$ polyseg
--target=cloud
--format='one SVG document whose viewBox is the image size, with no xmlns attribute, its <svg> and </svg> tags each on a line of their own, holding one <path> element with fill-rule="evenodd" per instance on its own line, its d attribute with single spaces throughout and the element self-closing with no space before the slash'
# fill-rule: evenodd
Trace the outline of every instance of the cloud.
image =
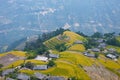
<svg viewBox="0 0 120 80">
<path fill-rule="evenodd" d="M 66 23 L 63 28 L 64 29 L 69 29 L 71 26 L 67 23 Z"/>
<path fill-rule="evenodd" d="M 81 25 L 78 23 L 74 23 L 75 28 L 76 27 L 79 27 Z"/>
<path fill-rule="evenodd" d="M 93 27 L 93 31 L 96 32 L 97 32 L 99 31 L 95 28 L 97 27 Z"/>
<path fill-rule="evenodd" d="M 47 8 L 45 9 L 39 13 L 44 16 L 48 14 L 49 13 L 53 13 L 57 10 L 55 9 L 51 8 Z"/>
<path fill-rule="evenodd" d="M 41 30 L 41 32 L 45 33 L 49 31 L 47 30 Z"/>
<path fill-rule="evenodd" d="M 12 20 L 9 19 L 3 16 L 0 16 L 0 24 L 8 24 L 12 23 Z"/>
</svg>

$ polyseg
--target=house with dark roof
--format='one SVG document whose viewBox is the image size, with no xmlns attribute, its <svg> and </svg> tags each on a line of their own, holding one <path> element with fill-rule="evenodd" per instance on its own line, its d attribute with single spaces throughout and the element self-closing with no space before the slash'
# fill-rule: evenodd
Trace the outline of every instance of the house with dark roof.
<svg viewBox="0 0 120 80">
<path fill-rule="evenodd" d="M 100 43 L 98 47 L 99 48 L 105 48 L 107 45 L 104 43 Z"/>
<path fill-rule="evenodd" d="M 74 42 L 76 44 L 83 44 L 83 42 L 79 40 Z"/>
<path fill-rule="evenodd" d="M 116 59 L 120 56 L 114 53 L 113 54 L 109 53 L 111 54 L 107 54 L 106 57 L 112 59 Z"/>
<path fill-rule="evenodd" d="M 49 56 L 49 58 L 59 58 L 59 54 L 54 54 L 50 53 Z"/>
<path fill-rule="evenodd" d="M 33 67 L 33 70 L 44 70 L 48 69 L 48 66 L 46 65 L 37 65 Z"/>
<path fill-rule="evenodd" d="M 83 54 L 88 57 L 93 57 L 94 59 L 95 55 L 96 54 L 87 53 L 89 52 L 84 52 Z"/>
<path fill-rule="evenodd" d="M 47 79 L 50 80 L 68 80 L 64 78 L 65 77 L 55 76 L 51 76 Z"/>
<path fill-rule="evenodd" d="M 44 80 L 42 79 L 46 80 L 47 78 L 47 76 L 41 73 L 37 72 L 33 75 L 39 80 Z"/>
<path fill-rule="evenodd" d="M 117 57 L 115 55 L 111 54 L 107 54 L 106 57 L 111 59 L 115 59 Z"/>
<path fill-rule="evenodd" d="M 107 50 L 111 53 L 115 52 L 117 50 L 114 48 L 110 48 Z"/>
<path fill-rule="evenodd" d="M 30 80 L 30 76 L 29 76 L 25 74 L 21 73 L 22 74 L 18 74 L 17 79 L 20 80 Z"/>
<path fill-rule="evenodd" d="M 104 39 L 99 39 L 95 42 L 102 43 L 104 42 Z"/>
<path fill-rule="evenodd" d="M 11 78 L 10 78 L 6 78 L 6 80 L 16 80 Z"/>
<path fill-rule="evenodd" d="M 100 52 L 100 49 L 96 48 L 93 48 L 92 51 L 95 52 Z"/>
<path fill-rule="evenodd" d="M 8 69 L 2 72 L 2 76 L 4 76 L 9 74 L 15 71 L 13 70 L 15 69 Z"/>
</svg>

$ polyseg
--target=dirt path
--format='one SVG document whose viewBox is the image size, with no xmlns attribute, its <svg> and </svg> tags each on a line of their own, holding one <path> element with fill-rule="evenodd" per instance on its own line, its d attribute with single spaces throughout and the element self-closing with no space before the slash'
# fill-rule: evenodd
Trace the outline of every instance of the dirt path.
<svg viewBox="0 0 120 80">
<path fill-rule="evenodd" d="M 95 65 L 88 67 L 84 67 L 84 71 L 85 69 L 86 71 L 91 78 L 93 80 L 120 80 L 120 78 L 115 74 L 106 69 L 101 65 L 102 66 L 96 66 Z"/>
</svg>

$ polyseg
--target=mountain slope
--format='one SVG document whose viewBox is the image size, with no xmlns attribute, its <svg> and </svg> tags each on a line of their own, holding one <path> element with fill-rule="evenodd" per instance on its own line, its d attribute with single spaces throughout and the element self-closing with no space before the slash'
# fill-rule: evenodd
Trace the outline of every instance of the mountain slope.
<svg viewBox="0 0 120 80">
<path fill-rule="evenodd" d="M 52 60 L 55 64 L 54 66 L 50 67 L 47 68 L 49 69 L 42 70 L 24 69 L 24 67 L 19 69 L 18 72 L 27 74 L 31 76 L 32 76 L 37 72 L 47 75 L 54 76 L 62 76 L 66 78 L 72 78 L 76 80 L 120 80 L 120 58 L 116 59 L 118 60 L 116 61 L 113 59 L 108 58 L 101 52 L 103 51 L 99 52 L 88 51 L 91 54 L 99 54 L 99 56 L 97 58 L 92 56 L 86 56 L 83 52 L 87 51 L 82 43 L 80 42 L 84 42 L 88 40 L 86 38 L 79 35 L 73 32 L 69 31 L 65 31 L 64 33 L 60 34 L 59 35 L 52 38 L 44 42 L 44 45 L 48 47 L 51 54 L 55 54 L 59 55 L 59 58 L 53 59 Z M 8 60 L 6 63 L 7 63 L 7 65 L 0 69 L 4 70 L 9 68 L 14 67 L 14 68 L 20 66 L 21 64 L 25 64 L 25 62 L 30 62 L 34 64 L 34 66 L 39 65 L 46 65 L 50 62 L 45 62 L 41 60 L 36 60 L 35 58 L 29 59 L 18 59 L 18 57 L 27 57 L 26 53 L 25 52 L 17 51 L 14 51 L 3 54 L 0 54 L 0 61 L 3 65 L 3 59 Z M 61 52 L 56 50 L 55 47 L 56 45 L 63 44 L 64 42 L 66 47 L 67 45 L 67 49 L 66 50 Z M 9 58 L 9 56 L 11 61 L 11 57 L 15 57 L 15 61 L 13 61 L 8 64 Z M 50 61 L 52 59 L 48 57 L 49 54 L 45 53 L 48 55 L 43 54 L 43 55 L 38 54 L 38 56 L 43 56 L 49 58 Z M 113 45 L 112 47 L 114 47 Z M 16 59 L 17 57 L 17 61 Z"/>
<path fill-rule="evenodd" d="M 67 47 L 71 46 L 72 45 L 77 41 L 81 41 L 85 42 L 87 40 L 85 38 L 73 32 L 69 31 L 65 31 L 64 33 L 52 38 L 52 39 L 45 41 L 44 43 L 47 47 L 51 49 L 55 49 L 55 46 L 59 44 L 65 43 Z"/>
</svg>

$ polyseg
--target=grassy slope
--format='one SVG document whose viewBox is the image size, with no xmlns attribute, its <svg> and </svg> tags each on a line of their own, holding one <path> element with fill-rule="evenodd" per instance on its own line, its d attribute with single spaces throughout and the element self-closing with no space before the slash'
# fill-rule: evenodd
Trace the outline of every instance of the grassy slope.
<svg viewBox="0 0 120 80">
<path fill-rule="evenodd" d="M 84 52 L 85 51 L 85 47 L 81 44 L 75 44 L 72 46 L 67 50 L 73 51 L 77 51 Z"/>
<path fill-rule="evenodd" d="M 63 34 L 70 37 L 70 41 L 69 39 L 68 44 L 70 44 L 70 45 L 74 43 L 74 42 L 78 40 L 82 41 L 86 41 L 87 40 L 83 37 L 73 32 L 69 31 L 65 31 Z"/>
<path fill-rule="evenodd" d="M 51 49 L 55 49 L 55 45 L 57 45 L 65 42 L 67 46 L 73 45 L 72 44 L 76 41 L 78 40 L 85 41 L 87 40 L 83 37 L 73 32 L 69 31 L 66 31 L 62 34 L 68 36 L 70 39 L 67 41 L 63 40 L 59 40 L 57 37 L 57 36 L 52 38 L 49 40 L 43 43 L 47 46 L 47 47 Z"/>
<path fill-rule="evenodd" d="M 49 70 L 41 70 L 37 71 L 43 73 L 45 74 L 48 74 L 58 76 L 71 77 L 75 77 L 79 80 L 81 79 L 84 80 L 90 80 L 90 78 L 85 72 L 80 65 L 85 66 L 91 66 L 93 64 L 93 60 L 82 55 L 82 54 L 75 52 L 66 51 L 64 52 L 58 53 L 60 54 L 60 58 L 56 60 L 55 59 L 56 66 L 53 67 L 48 69 Z M 20 71 L 28 74 L 34 74 L 35 71 L 36 73 L 36 71 L 26 70 L 22 70 Z"/>
<path fill-rule="evenodd" d="M 109 45 L 108 44 L 107 48 L 115 48 L 118 53 L 120 53 L 120 47 Z"/>
<path fill-rule="evenodd" d="M 22 64 L 23 62 L 24 64 L 24 60 L 19 60 L 15 62 L 14 62 L 11 64 L 3 68 L 10 68 L 13 67 L 11 66 L 16 67 Z M 39 65 L 46 64 L 48 63 L 41 61 L 32 59 L 30 60 L 25 60 L 25 62 L 29 62 L 28 61 L 35 64 L 35 65 Z"/>
<path fill-rule="evenodd" d="M 0 54 L 0 57 L 5 56 L 7 54 L 12 54 L 19 57 L 25 57 L 26 56 L 26 52 L 20 51 L 10 51 L 12 52 L 8 52 Z"/>
<path fill-rule="evenodd" d="M 116 38 L 120 43 L 120 36 L 117 36 Z"/>
<path fill-rule="evenodd" d="M 99 59 L 97 61 L 99 62 L 105 67 L 109 70 L 116 74 L 120 77 L 120 71 L 119 73 L 120 67 L 120 60 L 119 58 L 117 62 L 116 62 L 110 59 L 109 59 L 102 55 L 100 55 Z"/>
<path fill-rule="evenodd" d="M 82 67 L 87 66 L 92 66 L 94 64 L 101 64 L 107 68 L 111 71 L 119 75 L 118 70 L 120 70 L 120 60 L 119 58 L 118 63 L 114 62 L 114 61 L 104 57 L 103 54 L 102 56 L 101 54 L 99 59 L 95 59 L 87 57 L 80 53 L 85 50 L 84 46 L 80 44 L 76 44 L 72 45 L 68 50 L 70 51 L 60 52 L 54 50 L 54 46 L 57 44 L 60 44 L 64 42 L 65 41 L 59 40 L 55 37 L 53 37 L 53 38 L 49 40 L 44 43 L 47 47 L 50 47 L 51 51 L 56 54 L 60 54 L 60 58 L 59 58 L 55 60 L 56 66 L 53 67 L 48 69 L 49 70 L 40 70 L 36 71 L 32 70 L 21 70 L 20 72 L 26 73 L 31 75 L 35 73 L 36 72 L 40 72 L 45 74 L 49 74 L 59 76 L 72 77 L 76 77 L 77 79 L 78 80 L 90 80 L 90 78 L 87 74 L 83 69 Z M 66 35 L 70 37 L 70 40 L 65 44 L 69 45 L 73 44 L 76 40 L 86 41 L 86 39 L 81 36 L 78 35 L 78 34 L 68 31 L 64 32 L 64 35 Z M 22 60 L 18 60 L 20 61 L 17 61 L 6 67 L 6 68 L 10 68 L 13 64 L 15 68 L 17 66 L 18 66 L 25 61 Z M 14 51 L 12 52 L 8 52 L 18 56 L 26 56 L 24 52 L 18 52 Z M 34 60 L 26 60 L 26 61 L 30 61 L 34 63 L 35 64 L 46 64 L 45 62 Z M 0 54 L 0 56 L 5 56 L 2 54 Z M 110 47 L 112 46 L 108 46 L 108 48 Z M 115 48 L 118 49 L 119 51 L 119 48 Z M 18 53 L 20 54 L 15 54 Z M 76 50 L 77 52 L 75 52 Z M 79 52 L 77 51 L 81 51 Z"/>
</svg>

